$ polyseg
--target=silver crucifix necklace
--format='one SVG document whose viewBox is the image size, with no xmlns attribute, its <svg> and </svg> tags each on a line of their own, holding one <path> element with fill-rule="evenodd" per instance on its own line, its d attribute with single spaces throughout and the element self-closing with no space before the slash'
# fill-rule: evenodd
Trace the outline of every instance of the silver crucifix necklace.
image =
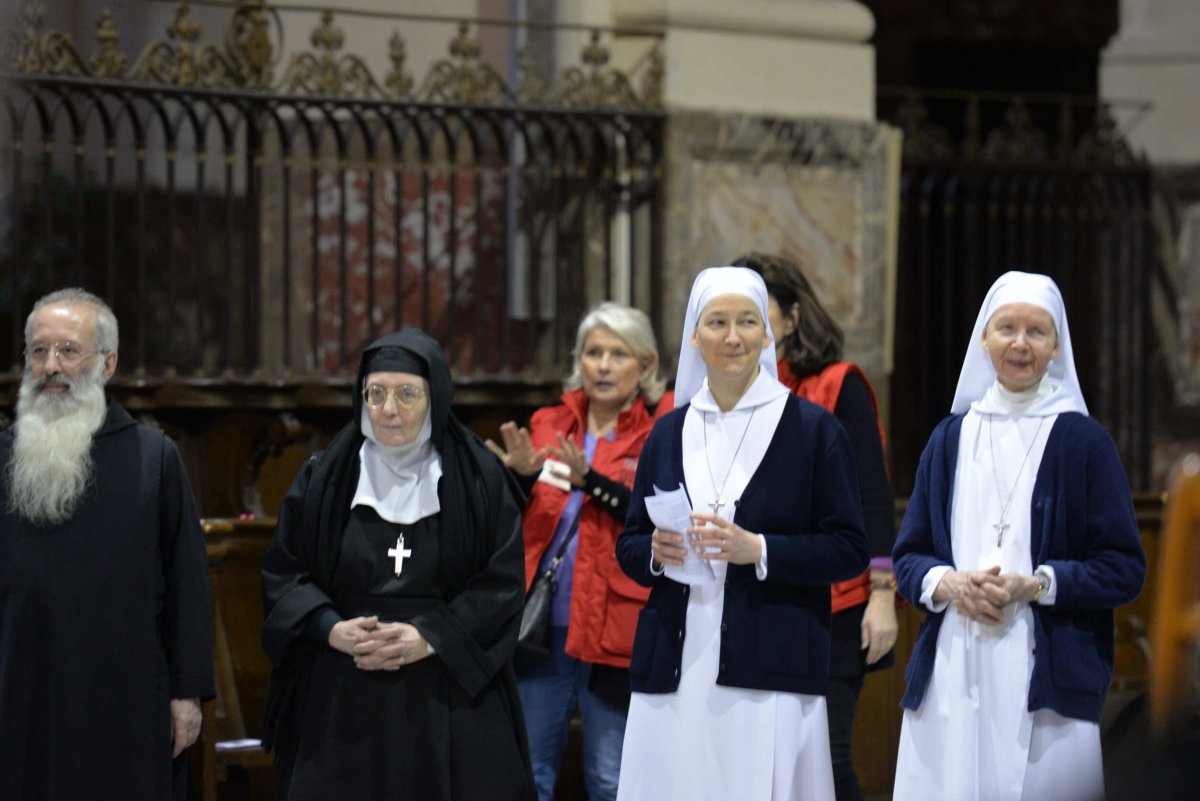
<svg viewBox="0 0 1200 801">
<path fill-rule="evenodd" d="M 994 523 L 993 527 L 997 532 L 997 548 L 1001 547 L 1006 529 L 1012 525 L 1006 521 L 1007 514 L 1013 498 L 1022 473 L 1045 420 L 1044 416 L 1040 418 L 1037 428 L 1028 446 L 1023 460 L 1010 489 L 1007 500 L 1002 497 L 1000 486 L 1000 476 L 997 464 L 992 422 L 994 415 L 988 414 L 988 423 L 989 441 L 991 448 L 991 456 L 998 501 L 1001 505 L 1001 509 L 998 522 Z"/>
<path fill-rule="evenodd" d="M 718 514 L 720 507 L 725 505 L 722 496 L 736 459 L 745 440 L 757 406 L 751 412 L 740 440 L 731 458 L 724 477 L 719 487 L 718 487 L 713 474 L 709 452 L 707 436 L 707 415 L 702 415 L 702 421 L 705 449 L 706 465 L 715 496 L 713 500 L 708 503 L 714 515 Z"/>
<path fill-rule="evenodd" d="M 412 550 L 405 547 L 405 538 L 402 533 L 397 539 L 395 547 L 388 550 L 387 555 L 394 558 L 394 569 L 395 575 L 400 576 L 402 572 L 404 559 L 412 556 Z"/>
</svg>

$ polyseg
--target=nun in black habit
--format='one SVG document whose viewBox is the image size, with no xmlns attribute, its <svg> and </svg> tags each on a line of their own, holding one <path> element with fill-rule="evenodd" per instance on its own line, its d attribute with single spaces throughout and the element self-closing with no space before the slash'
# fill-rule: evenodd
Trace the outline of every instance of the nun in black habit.
<svg viewBox="0 0 1200 801">
<path fill-rule="evenodd" d="M 265 608 L 264 645 L 275 665 L 268 694 L 264 746 L 274 750 L 282 771 L 279 799 L 420 799 L 424 801 L 500 801 L 534 798 L 525 728 L 511 663 L 525 591 L 519 493 L 503 466 L 450 411 L 452 386 L 448 364 L 435 340 L 411 328 L 379 339 L 363 352 L 353 399 L 354 419 L 325 450 L 307 461 L 283 501 L 275 534 L 263 564 Z"/>
</svg>

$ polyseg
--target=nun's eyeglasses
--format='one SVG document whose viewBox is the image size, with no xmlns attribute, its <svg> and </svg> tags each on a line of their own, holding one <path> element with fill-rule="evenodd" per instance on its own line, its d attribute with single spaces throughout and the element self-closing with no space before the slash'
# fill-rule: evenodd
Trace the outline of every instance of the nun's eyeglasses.
<svg viewBox="0 0 1200 801">
<path fill-rule="evenodd" d="M 412 408 L 422 398 L 427 394 L 423 388 L 409 384 L 404 384 L 393 388 L 389 388 L 376 384 L 371 384 L 363 389 L 363 397 L 368 406 L 372 408 L 378 408 L 384 406 L 390 394 L 393 397 L 397 405 L 404 408 Z"/>
</svg>

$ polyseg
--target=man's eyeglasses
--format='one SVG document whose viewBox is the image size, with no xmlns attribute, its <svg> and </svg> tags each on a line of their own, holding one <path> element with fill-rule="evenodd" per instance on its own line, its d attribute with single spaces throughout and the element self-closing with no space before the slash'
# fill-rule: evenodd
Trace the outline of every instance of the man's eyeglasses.
<svg viewBox="0 0 1200 801">
<path fill-rule="evenodd" d="M 375 408 L 381 407 L 386 403 L 389 393 L 393 397 L 397 405 L 406 408 L 412 408 L 426 393 L 424 389 L 410 384 L 404 384 L 394 388 L 389 388 L 376 384 L 371 384 L 363 389 L 363 397 L 368 406 Z"/>
<path fill-rule="evenodd" d="M 45 364 L 49 358 L 52 350 L 60 365 L 67 368 L 73 368 L 89 357 L 101 352 L 100 350 L 86 351 L 77 344 L 70 341 L 59 341 L 61 342 L 45 343 L 36 342 L 26 348 L 25 354 L 27 359 L 31 364 L 40 365 Z"/>
</svg>

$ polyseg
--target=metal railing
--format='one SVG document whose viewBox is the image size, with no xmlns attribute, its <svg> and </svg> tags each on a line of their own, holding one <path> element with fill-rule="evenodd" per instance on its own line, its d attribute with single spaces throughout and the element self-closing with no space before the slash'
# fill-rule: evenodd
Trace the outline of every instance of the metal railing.
<svg viewBox="0 0 1200 801">
<path fill-rule="evenodd" d="M 879 92 L 879 116 L 903 129 L 905 136 L 900 195 L 899 283 L 905 287 L 898 310 L 896 372 L 893 378 L 893 428 L 927 433 L 948 410 L 979 303 L 994 278 L 1011 269 L 1050 274 L 1062 288 L 1069 315 L 1076 363 L 1090 410 L 1113 435 L 1135 488 L 1149 486 L 1155 342 L 1150 323 L 1151 297 L 1168 289 L 1152 217 L 1153 181 L 1149 167 L 1131 152 L 1114 119 L 1124 114 L 1127 126 L 1149 110 L 1146 103 L 1112 105 L 1081 97 L 884 89 Z M 892 439 L 906 453 L 893 454 L 902 476 L 915 466 L 921 443 L 907 445 Z"/>
<path fill-rule="evenodd" d="M 90 56 L 63 31 L 47 29 L 39 4 L 27 2 L 7 44 L 0 86 L 0 193 L 7 246 L 0 245 L 0 355 L 15 375 L 20 368 L 24 316 L 36 296 L 62 285 L 83 285 L 111 301 L 122 325 L 121 374 L 127 381 L 202 383 L 214 380 L 268 382 L 346 376 L 364 343 L 399 326 L 418 325 L 442 341 L 461 381 L 514 382 L 562 375 L 581 312 L 610 296 L 640 305 L 658 319 L 656 283 L 661 272 L 663 116 L 657 102 L 661 68 L 655 35 L 630 31 L 650 44 L 631 74 L 610 67 L 608 42 L 627 32 L 573 27 L 586 41 L 581 64 L 557 70 L 543 62 L 555 28 L 523 22 L 525 47 L 512 37 L 494 65 L 481 55 L 479 21 L 394 17 L 385 75 L 373 74 L 369 58 L 348 48 L 339 21 L 355 14 L 253 1 L 229 7 L 223 39 L 209 44 L 190 3 L 153 6 L 168 34 L 128 56 L 119 49 L 119 21 L 105 12 Z M 418 81 L 406 66 L 405 26 L 434 26 L 449 40 L 449 52 Z M 283 33 L 311 17 L 311 50 L 288 49 Z"/>
</svg>

